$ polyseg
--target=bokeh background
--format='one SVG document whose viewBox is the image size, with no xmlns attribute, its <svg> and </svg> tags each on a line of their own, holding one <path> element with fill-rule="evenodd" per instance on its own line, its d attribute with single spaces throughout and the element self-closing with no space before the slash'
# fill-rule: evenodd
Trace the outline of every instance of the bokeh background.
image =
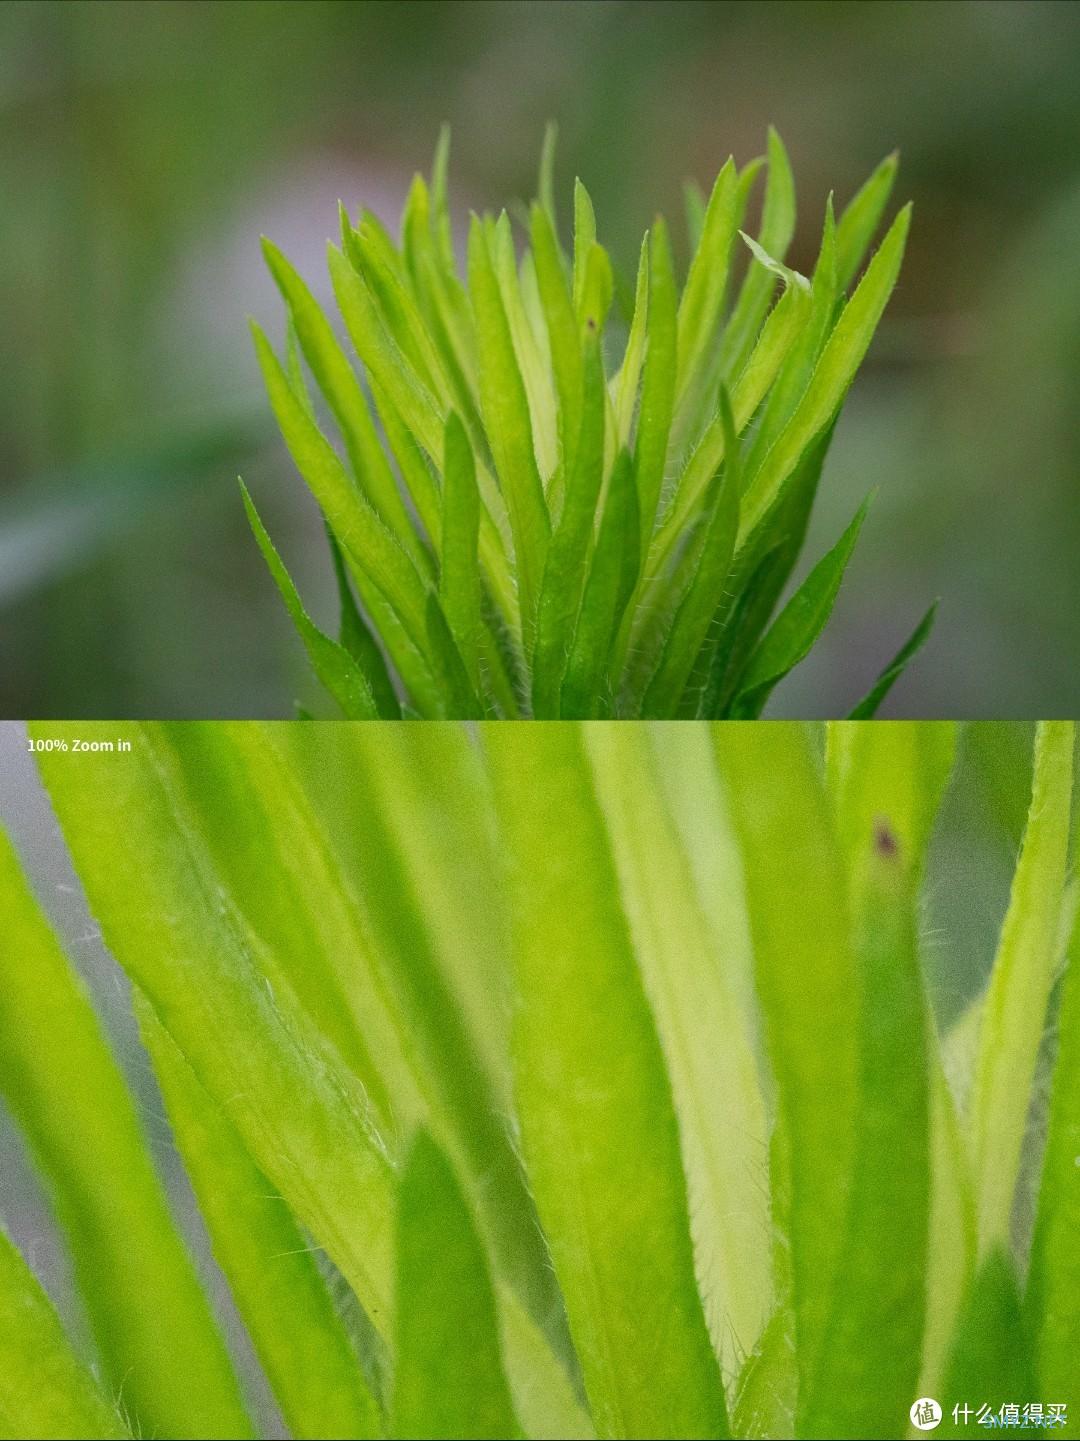
<svg viewBox="0 0 1080 1441">
<path fill-rule="evenodd" d="M 1043 0 L 936 3 L 559 3 L 321 3 L 126 3 L 9 3 L 0 7 L 0 708 L 2 716 L 286 715 L 311 696 L 302 656 L 242 518 L 235 475 L 248 479 L 314 613 L 331 618 L 331 579 L 319 521 L 277 441 L 249 350 L 247 313 L 282 335 L 281 311 L 258 254 L 259 233 L 271 233 L 323 295 L 323 249 L 341 197 L 396 222 L 412 171 L 427 167 L 440 121 L 453 125 L 452 200 L 456 214 L 530 193 L 545 120 L 561 127 L 557 177 L 564 197 L 576 172 L 590 185 L 604 238 L 627 267 L 655 209 L 679 214 L 684 177 L 708 183 L 730 150 L 743 162 L 761 150 L 768 121 L 786 137 L 801 191 L 794 263 L 810 266 L 828 189 L 843 203 L 884 153 L 902 150 L 897 199 L 914 198 L 916 216 L 903 277 L 836 437 L 808 553 L 829 544 L 871 485 L 880 490 L 823 645 L 777 694 L 776 714 L 843 714 L 935 595 L 943 597 L 935 639 L 889 701 L 890 714 L 1021 717 L 1080 712 L 1080 62 L 1080 5 Z"/>
</svg>

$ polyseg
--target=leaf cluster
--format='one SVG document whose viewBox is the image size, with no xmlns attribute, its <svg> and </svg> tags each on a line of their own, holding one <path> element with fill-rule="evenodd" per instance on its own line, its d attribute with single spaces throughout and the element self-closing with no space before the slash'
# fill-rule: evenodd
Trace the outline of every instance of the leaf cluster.
<svg viewBox="0 0 1080 1441">
<path fill-rule="evenodd" d="M 574 185 L 572 244 L 564 250 L 553 199 L 554 130 L 545 141 L 537 198 L 518 218 L 522 241 L 509 214 L 471 216 L 464 277 L 457 270 L 447 196 L 447 134 L 441 138 L 431 183 L 414 178 L 396 241 L 372 212 L 341 213 L 341 243 L 329 247 L 329 271 L 350 354 L 290 261 L 268 240 L 263 251 L 288 311 L 288 353 L 283 363 L 256 325 L 255 344 L 274 411 L 292 458 L 327 518 L 343 613 L 336 642 L 311 622 L 245 491 L 251 524 L 316 672 L 346 717 L 591 718 L 756 717 L 782 678 L 808 654 L 831 613 L 866 507 L 772 619 L 797 562 L 835 423 L 898 277 L 911 211 L 901 209 L 863 269 L 894 184 L 896 156 L 882 162 L 836 220 L 828 200 L 817 261 L 808 279 L 782 263 L 795 228 L 795 185 L 783 143 L 770 129 L 766 158 L 722 167 L 709 196 L 687 189 L 690 265 L 680 281 L 665 220 L 657 218 L 642 241 L 635 283 L 624 282 L 598 239 L 593 204 L 580 179 Z M 871 714 L 929 631 L 933 608 L 857 710 Z M 766 178 L 757 240 L 740 231 L 760 173 Z"/>
<path fill-rule="evenodd" d="M 1068 850 L 1074 738 L 1068 723 L 1038 728 L 1029 818 L 989 983 L 968 1014 L 943 1034 L 929 1004 L 918 947 L 918 905 L 935 818 L 954 764 L 953 724 L 830 725 L 823 757 L 814 731 L 800 726 L 484 726 L 479 746 L 464 726 L 141 725 L 126 755 L 40 753 L 41 770 L 90 906 L 131 985 L 138 1028 L 219 1268 L 285 1423 L 295 1437 L 895 1437 L 919 1394 L 998 1405 L 1039 1399 L 1078 1407 L 1080 1059 L 1080 949 Z M 0 837 L 0 1087 L 51 1197 L 93 1343 L 89 1355 L 64 1327 L 24 1258 L 0 1231 L 0 1435 L 10 1437 L 253 1436 L 251 1402 L 176 1224 L 132 1098 L 81 982 L 45 919 L 9 843 Z M 1032 1160 L 1031 1126 L 1046 1144 Z"/>
</svg>

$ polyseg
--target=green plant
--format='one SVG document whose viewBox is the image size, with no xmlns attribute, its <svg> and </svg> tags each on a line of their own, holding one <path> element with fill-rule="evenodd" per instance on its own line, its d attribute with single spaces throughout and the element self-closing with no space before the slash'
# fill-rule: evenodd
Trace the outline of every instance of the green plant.
<svg viewBox="0 0 1080 1441">
<path fill-rule="evenodd" d="M 1068 857 L 1074 728 L 1040 726 L 1028 823 L 996 956 L 983 993 L 947 1032 L 934 1020 L 916 936 L 930 840 L 954 764 L 956 726 L 832 724 L 822 756 L 819 731 L 797 725 L 483 726 L 479 744 L 464 726 L 125 725 L 131 752 L 75 752 L 74 739 L 115 740 L 115 726 L 36 725 L 39 765 L 90 906 L 131 985 L 136 1019 L 217 1261 L 280 1410 L 293 1436 L 898 1437 L 918 1395 L 957 1405 L 1066 1404 L 1076 1436 L 1080 1389 L 1074 1343 L 1080 1321 L 1080 938 Z M 93 1334 L 92 1363 L 65 1333 L 33 1273 L 0 1232 L 0 1436 L 251 1436 L 247 1398 L 175 1226 L 110 1046 L 4 839 L 0 841 L 0 1087 L 47 1185 Z"/>
<path fill-rule="evenodd" d="M 348 717 L 505 718 L 754 717 L 786 674 L 808 654 L 830 613 L 866 507 L 768 625 L 797 560 L 836 419 L 898 276 L 911 212 L 903 208 L 847 299 L 887 204 L 897 164 L 883 161 L 838 219 L 827 204 L 820 252 L 810 280 L 782 264 L 795 224 L 794 183 L 784 146 L 771 130 L 760 229 L 738 286 L 739 233 L 763 160 L 723 166 L 709 198 L 688 189 L 691 264 L 680 292 L 665 221 L 657 219 L 644 239 L 634 289 L 617 284 L 584 185 L 575 184 L 573 253 L 561 250 L 553 194 L 553 131 L 545 144 L 537 200 L 522 218 L 530 243 L 519 258 L 509 215 L 471 218 L 466 286 L 457 276 L 447 201 L 445 131 L 430 187 L 417 175 L 405 210 L 400 249 L 373 214 L 341 215 L 342 245 L 328 250 L 334 293 L 368 388 L 296 270 L 269 240 L 264 254 L 289 310 L 289 350 L 284 367 L 256 325 L 254 339 L 273 407 L 291 455 L 326 516 L 340 592 L 342 626 L 335 642 L 311 622 L 244 489 L 251 525 L 321 680 Z M 933 607 L 854 714 L 870 716 L 931 628 Z M 324 436 L 304 378 L 305 360 L 341 437 L 341 456 Z"/>
</svg>

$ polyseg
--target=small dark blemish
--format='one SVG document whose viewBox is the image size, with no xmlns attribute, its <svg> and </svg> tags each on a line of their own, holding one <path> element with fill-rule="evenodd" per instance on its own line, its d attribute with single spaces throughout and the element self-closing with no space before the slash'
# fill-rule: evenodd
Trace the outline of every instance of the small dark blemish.
<svg viewBox="0 0 1080 1441">
<path fill-rule="evenodd" d="M 880 818 L 875 822 L 874 837 L 874 847 L 877 854 L 884 858 L 895 858 L 899 851 L 899 841 L 887 820 Z"/>
<path fill-rule="evenodd" d="M 586 318 L 586 328 L 591 332 L 597 330 L 596 319 L 590 316 Z"/>
</svg>

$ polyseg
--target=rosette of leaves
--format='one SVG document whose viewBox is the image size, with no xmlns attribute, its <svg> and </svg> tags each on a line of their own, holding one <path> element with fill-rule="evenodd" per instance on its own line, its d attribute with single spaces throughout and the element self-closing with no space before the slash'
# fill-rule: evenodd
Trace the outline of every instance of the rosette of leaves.
<svg viewBox="0 0 1080 1441">
<path fill-rule="evenodd" d="M 866 505 L 772 619 L 798 558 L 835 422 L 898 277 L 911 209 L 900 210 L 864 269 L 893 185 L 897 160 L 887 157 L 836 220 L 829 197 L 817 260 L 809 279 L 782 264 L 795 224 L 795 185 L 782 141 L 770 130 L 767 159 L 723 166 L 709 196 L 687 188 L 690 265 L 680 286 L 666 223 L 658 217 L 642 241 L 635 285 L 618 285 L 584 184 L 575 182 L 572 246 L 563 250 L 553 197 L 553 131 L 549 131 L 541 164 L 539 197 L 521 217 L 522 247 L 508 212 L 470 218 L 465 279 L 458 275 L 447 198 L 447 137 L 439 144 L 432 183 L 414 179 L 397 244 L 371 211 L 341 215 L 341 243 L 329 248 L 329 268 L 351 355 L 287 258 L 267 240 L 265 257 L 287 305 L 290 335 L 284 364 L 256 325 L 253 335 L 273 407 L 293 460 L 325 514 L 341 595 L 340 635 L 332 640 L 309 617 L 247 494 L 251 524 L 319 676 L 346 716 L 450 718 L 754 717 L 782 678 L 807 655 L 829 617 Z M 932 606 L 853 715 L 870 716 L 930 629 Z M 758 239 L 739 233 L 760 172 L 766 172 Z"/>
</svg>

